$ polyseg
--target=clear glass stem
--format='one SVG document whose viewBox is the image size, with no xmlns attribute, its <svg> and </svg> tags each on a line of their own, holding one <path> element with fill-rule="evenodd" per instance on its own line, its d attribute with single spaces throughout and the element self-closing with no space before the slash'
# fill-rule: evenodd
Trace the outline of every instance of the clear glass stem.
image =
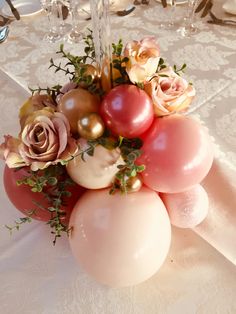
<svg viewBox="0 0 236 314">
<path fill-rule="evenodd" d="M 111 72 L 110 68 L 111 60 L 111 34 L 109 14 L 109 0 L 90 0 L 91 13 L 93 28 L 93 34 L 95 50 L 96 61 L 99 73 L 102 78 L 102 81 L 104 84 L 103 88 L 107 91 L 111 88 Z"/>
<path fill-rule="evenodd" d="M 184 26 L 178 29 L 178 31 L 182 36 L 187 37 L 188 37 L 197 32 L 197 28 L 194 24 L 195 20 L 195 16 L 194 9 L 195 11 L 196 0 L 188 0 L 188 6 L 187 15 L 185 19 Z"/>
<path fill-rule="evenodd" d="M 49 32 L 44 38 L 45 40 L 50 42 L 54 42 L 60 39 L 61 37 L 61 36 L 58 31 L 57 22 L 56 22 L 58 10 L 56 1 L 53 1 L 49 4 L 48 4 L 46 9 L 49 26 Z"/>
<path fill-rule="evenodd" d="M 171 9 L 170 7 L 171 12 L 170 19 L 170 26 L 174 26 L 174 20 L 175 14 L 176 2 L 175 0 L 171 0 L 170 3 Z"/>
<path fill-rule="evenodd" d="M 194 12 L 195 4 L 196 1 L 194 0 L 189 0 L 188 3 L 188 12 L 186 22 L 186 26 L 187 28 L 194 24 L 195 16 Z"/>
<path fill-rule="evenodd" d="M 69 10 L 68 7 L 69 3 L 61 1 L 58 1 L 58 11 L 60 23 L 60 31 L 62 35 L 64 35 L 69 32 L 70 32 L 71 28 L 72 28 L 71 25 L 65 22 L 63 14 L 63 10 L 64 8 Z"/>
<path fill-rule="evenodd" d="M 77 43 L 81 41 L 83 37 L 83 35 L 78 26 L 78 18 L 79 20 L 78 13 L 78 9 L 79 1 L 77 0 L 71 0 L 70 4 L 71 18 L 71 23 L 72 27 L 71 31 L 68 36 L 69 43 L 70 42 L 72 42 Z"/>
</svg>

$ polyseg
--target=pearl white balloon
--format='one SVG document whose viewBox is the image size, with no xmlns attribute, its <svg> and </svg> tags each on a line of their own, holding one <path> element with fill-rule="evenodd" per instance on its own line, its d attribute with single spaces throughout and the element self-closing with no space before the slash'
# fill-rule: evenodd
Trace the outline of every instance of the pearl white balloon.
<svg viewBox="0 0 236 314">
<path fill-rule="evenodd" d="M 117 167 L 118 165 L 125 164 L 121 156 L 120 151 L 117 147 L 117 149 L 109 150 L 100 145 L 95 147 L 94 156 L 89 156 L 86 152 L 84 155 L 84 162 L 82 159 L 80 154 L 67 164 L 67 171 L 73 181 L 82 186 L 89 189 L 96 189 L 105 188 L 111 185 L 114 178 L 119 169 Z M 79 139 L 79 144 L 82 150 L 88 148 L 87 141 L 83 139 Z"/>
<path fill-rule="evenodd" d="M 69 226 L 72 227 L 72 232 L 69 238 L 70 245 L 73 253 L 79 264 L 84 270 L 99 282 L 115 287 L 135 285 L 147 279 L 156 273 L 163 263 L 168 253 L 171 239 L 171 229 L 168 214 L 163 203 L 157 194 L 153 191 L 143 186 L 139 192 L 127 194 L 116 193 L 113 195 L 109 195 L 109 189 L 98 190 L 94 191 L 87 191 L 79 200 L 72 213 Z"/>
<path fill-rule="evenodd" d="M 204 220 L 207 215 L 208 211 L 209 203 L 208 196 L 206 192 L 202 186 L 198 184 L 192 188 L 184 192 L 178 193 L 169 193 L 171 194 L 165 193 L 161 194 L 161 197 L 168 211 L 170 219 L 172 225 L 182 228 L 192 228 L 196 226 Z"/>
</svg>

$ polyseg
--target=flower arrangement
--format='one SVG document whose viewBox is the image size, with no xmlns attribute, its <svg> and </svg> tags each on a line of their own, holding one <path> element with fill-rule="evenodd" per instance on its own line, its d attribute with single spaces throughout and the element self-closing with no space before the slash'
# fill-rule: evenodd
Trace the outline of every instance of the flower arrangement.
<svg viewBox="0 0 236 314">
<path fill-rule="evenodd" d="M 27 215 L 6 228 L 11 231 L 34 218 L 45 221 L 52 229 L 54 236 L 54 245 L 63 232 L 68 234 L 72 252 L 86 271 L 99 281 L 114 286 L 123 286 L 139 283 L 154 274 L 167 256 L 171 237 L 170 222 L 181 227 L 192 227 L 201 222 L 207 214 L 207 194 L 199 184 L 207 174 L 213 161 L 213 155 L 208 134 L 197 122 L 183 114 L 188 108 L 195 95 L 195 88 L 181 76 L 186 67 L 185 63 L 181 68 L 168 66 L 160 54 L 159 47 L 154 37 L 146 37 L 139 41 L 131 41 L 124 46 L 121 40 L 113 46 L 112 58 L 108 73 L 99 70 L 96 64 L 92 32 L 85 39 L 84 56 L 75 56 L 66 52 L 62 44 L 58 52 L 66 61 L 66 65 L 57 64 L 51 58 L 50 67 L 55 68 L 55 72 L 62 71 L 70 78 L 65 86 L 31 89 L 32 95 L 22 106 L 19 112 L 20 132 L 18 137 L 5 136 L 5 142 L 0 145 L 1 158 L 5 160 L 4 184 L 7 193 L 14 206 Z M 25 197 L 18 197 L 24 193 Z"/>
</svg>

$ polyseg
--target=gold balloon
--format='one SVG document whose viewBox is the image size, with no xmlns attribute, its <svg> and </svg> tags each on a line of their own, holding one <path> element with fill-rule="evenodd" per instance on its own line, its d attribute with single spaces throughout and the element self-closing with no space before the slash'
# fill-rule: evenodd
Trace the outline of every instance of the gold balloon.
<svg viewBox="0 0 236 314">
<path fill-rule="evenodd" d="M 98 112 L 99 110 L 100 99 L 97 96 L 90 93 L 86 90 L 81 88 L 77 88 L 77 89 L 70 90 L 70 91 L 63 95 L 58 106 L 58 111 L 63 113 L 67 118 L 70 124 L 72 133 L 77 133 L 78 131 L 77 125 L 79 118 L 80 120 L 83 116 L 93 112 Z"/>
<path fill-rule="evenodd" d="M 82 68 L 86 69 L 85 70 L 84 74 L 83 75 L 87 76 L 91 76 L 92 80 L 92 82 L 96 82 L 98 78 L 98 72 L 96 68 L 92 65 L 88 64 L 83 64 L 85 65 L 80 65 L 80 69 L 78 71 L 78 76 L 80 72 L 81 67 Z M 87 84 L 84 82 L 80 82 L 79 85 L 80 87 L 85 88 L 87 87 Z"/>
<path fill-rule="evenodd" d="M 135 192 L 139 191 L 142 186 L 142 182 L 140 178 L 137 176 L 133 177 L 131 177 L 126 181 L 128 193 Z"/>
<path fill-rule="evenodd" d="M 104 123 L 101 117 L 96 113 L 91 113 L 82 117 L 78 122 L 78 132 L 80 136 L 88 140 L 95 139 L 99 138 L 104 132 L 105 126 L 104 128 Z"/>
</svg>

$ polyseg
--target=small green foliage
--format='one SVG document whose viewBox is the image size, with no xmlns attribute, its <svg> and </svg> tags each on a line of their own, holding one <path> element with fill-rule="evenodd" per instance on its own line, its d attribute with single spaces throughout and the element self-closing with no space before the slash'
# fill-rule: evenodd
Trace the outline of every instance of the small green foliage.
<svg viewBox="0 0 236 314">
<path fill-rule="evenodd" d="M 183 72 L 184 73 L 187 66 L 185 63 L 178 69 L 176 65 L 173 66 L 174 72 L 178 75 L 180 76 Z"/>
<path fill-rule="evenodd" d="M 127 193 L 127 182 L 130 177 L 134 177 L 145 169 L 145 165 L 136 165 L 135 163 L 138 157 L 140 157 L 142 153 L 140 149 L 142 146 L 142 140 L 138 138 L 130 139 L 125 138 L 120 136 L 118 140 L 118 146 L 121 150 L 121 154 L 125 163 L 123 164 L 125 165 L 118 165 L 118 172 L 116 173 L 116 177 L 113 183 L 113 185 L 110 191 L 110 195 L 111 194 L 115 193 L 116 190 L 120 190 L 122 194 L 123 193 Z"/>
<path fill-rule="evenodd" d="M 143 90 L 144 90 L 144 83 L 139 82 L 135 84 L 138 86 L 136 87 L 138 87 Z"/>
<path fill-rule="evenodd" d="M 39 171 L 33 171 L 29 170 L 27 175 L 22 179 L 17 181 L 17 184 L 20 185 L 24 184 L 29 186 L 33 192 L 38 193 L 42 193 L 48 201 L 49 205 L 48 207 L 43 207 L 39 202 L 33 202 L 37 207 L 48 211 L 51 215 L 51 217 L 47 223 L 52 229 L 51 233 L 55 236 L 54 237 L 53 244 L 55 245 L 57 238 L 61 237 L 62 233 L 64 232 L 68 234 L 68 227 L 64 221 L 64 217 L 66 216 L 66 212 L 62 208 L 66 205 L 65 198 L 71 197 L 71 192 L 67 189 L 75 183 L 70 179 L 67 173 L 65 167 L 58 164 Z M 20 218 L 20 221 L 15 221 L 15 225 L 13 227 L 9 226 L 5 226 L 11 231 L 11 234 L 14 229 L 18 230 L 23 223 L 27 222 L 31 222 L 31 216 L 35 213 L 36 209 L 30 213 L 29 212 L 29 217 Z"/>
<path fill-rule="evenodd" d="M 5 225 L 5 229 L 6 228 L 9 230 L 10 234 L 11 235 L 12 235 L 14 230 L 15 230 L 19 231 L 21 226 L 26 223 L 30 223 L 32 220 L 31 216 L 35 213 L 35 210 L 31 210 L 33 211 L 28 211 L 27 214 L 29 216 L 19 218 L 19 219 L 14 221 L 14 225 L 13 226 Z"/>
<path fill-rule="evenodd" d="M 117 44 L 113 43 L 112 45 L 113 51 L 112 68 L 117 70 L 120 75 L 121 76 L 115 77 L 117 78 L 112 77 L 112 85 L 119 85 L 123 84 L 130 83 L 130 81 L 126 71 L 126 66 L 129 61 L 129 58 L 127 57 L 122 57 L 123 45 L 121 38 Z M 113 74 L 114 76 L 114 72 L 112 70 Z"/>
<path fill-rule="evenodd" d="M 167 68 L 167 66 L 164 59 L 162 58 L 160 58 L 159 61 L 157 69 L 156 73 L 157 72 L 158 72 L 166 68 Z"/>
<path fill-rule="evenodd" d="M 85 54 L 81 56 L 75 56 L 70 53 L 65 51 L 62 43 L 59 49 L 56 53 L 61 55 L 61 57 L 67 60 L 66 64 L 61 64 L 63 63 L 56 64 L 51 57 L 49 68 L 55 68 L 55 72 L 62 71 L 66 75 L 70 75 L 70 80 L 80 86 L 86 86 L 87 90 L 93 94 L 97 94 L 101 96 L 104 92 L 94 81 L 91 75 L 86 75 L 86 69 L 85 64 L 90 63 L 94 64 L 95 60 L 95 50 L 93 40 L 92 31 L 88 28 L 88 35 L 84 37 L 84 41 L 85 45 L 84 52 Z"/>
<path fill-rule="evenodd" d="M 122 39 L 120 39 L 117 44 L 113 43 L 112 42 L 113 54 L 114 55 L 118 57 L 120 57 L 122 53 L 123 48 L 123 44 Z"/>
<path fill-rule="evenodd" d="M 45 93 L 46 91 L 46 94 L 50 96 L 55 103 L 56 103 L 56 98 L 60 93 L 60 89 L 63 87 L 60 85 L 55 85 L 55 86 L 43 88 L 39 87 L 34 89 L 35 88 L 28 87 L 32 94 L 32 97 L 35 93 L 42 94 L 40 93 Z"/>
</svg>

